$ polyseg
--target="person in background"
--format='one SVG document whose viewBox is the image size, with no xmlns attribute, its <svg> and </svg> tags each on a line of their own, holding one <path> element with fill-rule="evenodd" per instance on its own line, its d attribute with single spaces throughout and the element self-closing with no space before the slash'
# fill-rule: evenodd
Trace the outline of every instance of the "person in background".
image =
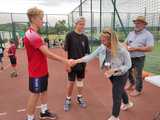
<svg viewBox="0 0 160 120">
<path fill-rule="evenodd" d="M 47 36 L 44 40 L 47 44 L 48 48 L 50 48 L 50 44 L 48 43 L 50 43 L 48 38 Z"/>
<path fill-rule="evenodd" d="M 18 76 L 17 71 L 17 63 L 16 50 L 16 46 L 14 40 L 10 40 L 9 42 L 10 44 L 8 50 L 8 56 L 10 60 L 11 66 L 12 68 L 11 77 L 17 77 Z"/>
<path fill-rule="evenodd" d="M 129 83 L 126 87 L 126 91 L 127 90 L 131 91 L 129 95 L 134 97 L 140 95 L 143 89 L 143 83 L 142 74 L 145 61 L 145 53 L 151 52 L 154 46 L 154 39 L 152 33 L 149 32 L 146 28 L 147 24 L 148 24 L 144 16 L 138 16 L 134 21 L 133 19 L 134 26 L 135 24 L 134 31 L 130 32 L 127 38 L 126 39 L 125 43 L 126 47 L 127 48 L 129 52 L 131 57 L 132 65 L 131 69 L 129 71 Z"/>
</svg>

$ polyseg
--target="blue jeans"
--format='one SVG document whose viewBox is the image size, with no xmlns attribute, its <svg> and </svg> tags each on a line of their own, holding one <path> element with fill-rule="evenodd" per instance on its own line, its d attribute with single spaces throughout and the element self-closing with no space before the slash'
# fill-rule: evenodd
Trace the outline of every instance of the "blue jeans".
<svg viewBox="0 0 160 120">
<path fill-rule="evenodd" d="M 140 92 L 142 91 L 143 87 L 142 73 L 143 71 L 145 59 L 145 56 L 141 57 L 133 58 L 131 58 L 132 63 L 132 67 L 129 71 L 129 80 L 132 85 L 135 85 L 136 90 Z"/>
<path fill-rule="evenodd" d="M 112 93 L 113 101 L 112 114 L 113 116 L 118 117 L 120 112 L 121 100 L 122 100 L 124 104 L 128 104 L 129 100 L 128 102 L 128 96 L 124 88 L 128 78 L 128 71 L 127 73 L 121 76 L 114 76 L 110 77 L 110 79 L 112 83 Z"/>
</svg>

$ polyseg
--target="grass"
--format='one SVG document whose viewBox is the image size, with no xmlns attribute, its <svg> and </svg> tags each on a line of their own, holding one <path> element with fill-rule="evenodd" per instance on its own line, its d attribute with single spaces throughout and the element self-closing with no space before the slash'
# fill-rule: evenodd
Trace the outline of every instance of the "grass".
<svg viewBox="0 0 160 120">
<path fill-rule="evenodd" d="M 155 74 L 160 74 L 160 53 L 159 55 L 160 49 L 160 43 L 156 43 L 153 51 L 147 54 L 146 56 L 146 60 L 144 69 L 147 71 L 151 72 Z"/>
<path fill-rule="evenodd" d="M 58 39 L 64 40 L 65 39 L 65 35 L 58 35 L 52 34 L 48 36 L 49 38 L 49 40 L 60 40 Z"/>
</svg>

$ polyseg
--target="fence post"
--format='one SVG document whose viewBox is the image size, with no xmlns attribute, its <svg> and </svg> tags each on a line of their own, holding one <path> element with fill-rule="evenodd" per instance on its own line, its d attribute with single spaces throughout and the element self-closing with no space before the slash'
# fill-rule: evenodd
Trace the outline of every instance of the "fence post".
<svg viewBox="0 0 160 120">
<path fill-rule="evenodd" d="M 91 52 L 93 49 L 93 9 L 92 2 L 94 1 L 90 0 L 90 6 L 91 14 L 90 12 L 91 16 Z"/>
<path fill-rule="evenodd" d="M 48 39 L 48 15 L 46 13 L 46 22 L 45 26 L 46 36 Z"/>
<path fill-rule="evenodd" d="M 15 23 L 14 23 L 12 14 L 11 12 L 11 16 L 12 28 L 12 36 L 14 41 L 16 41 L 16 32 Z"/>
<path fill-rule="evenodd" d="M 100 0 L 100 33 L 102 30 L 102 0 Z"/>
<path fill-rule="evenodd" d="M 127 33 L 125 29 L 122 21 L 118 11 L 116 7 L 115 1 L 113 0 L 111 0 L 112 3 L 115 11 L 119 20 L 122 27 L 123 31 L 125 35 L 126 38 L 127 34 Z M 112 23 L 114 24 L 114 22 Z M 115 26 L 116 25 L 114 25 L 114 26 Z"/>
<path fill-rule="evenodd" d="M 115 30 L 115 25 L 116 19 L 115 14 L 116 16 L 116 0 L 114 0 L 113 3 L 114 8 L 113 17 L 113 30 Z"/>
<path fill-rule="evenodd" d="M 82 0 L 80 0 L 80 6 L 79 10 L 80 8 L 79 12 L 79 16 L 82 16 L 83 12 L 82 14 Z"/>
</svg>

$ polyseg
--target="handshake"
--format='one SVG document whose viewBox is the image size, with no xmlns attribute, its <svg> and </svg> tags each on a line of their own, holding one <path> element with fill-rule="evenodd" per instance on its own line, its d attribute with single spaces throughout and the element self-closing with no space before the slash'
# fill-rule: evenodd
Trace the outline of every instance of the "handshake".
<svg viewBox="0 0 160 120">
<path fill-rule="evenodd" d="M 77 59 L 78 60 L 70 59 L 68 61 L 69 66 L 72 67 L 79 63 L 79 60 Z"/>
<path fill-rule="evenodd" d="M 71 67 L 75 66 L 76 64 L 81 63 L 79 60 L 80 59 L 75 60 L 73 59 L 69 59 L 68 61 L 67 59 L 66 70 L 68 72 L 72 71 L 71 70 Z"/>
</svg>

